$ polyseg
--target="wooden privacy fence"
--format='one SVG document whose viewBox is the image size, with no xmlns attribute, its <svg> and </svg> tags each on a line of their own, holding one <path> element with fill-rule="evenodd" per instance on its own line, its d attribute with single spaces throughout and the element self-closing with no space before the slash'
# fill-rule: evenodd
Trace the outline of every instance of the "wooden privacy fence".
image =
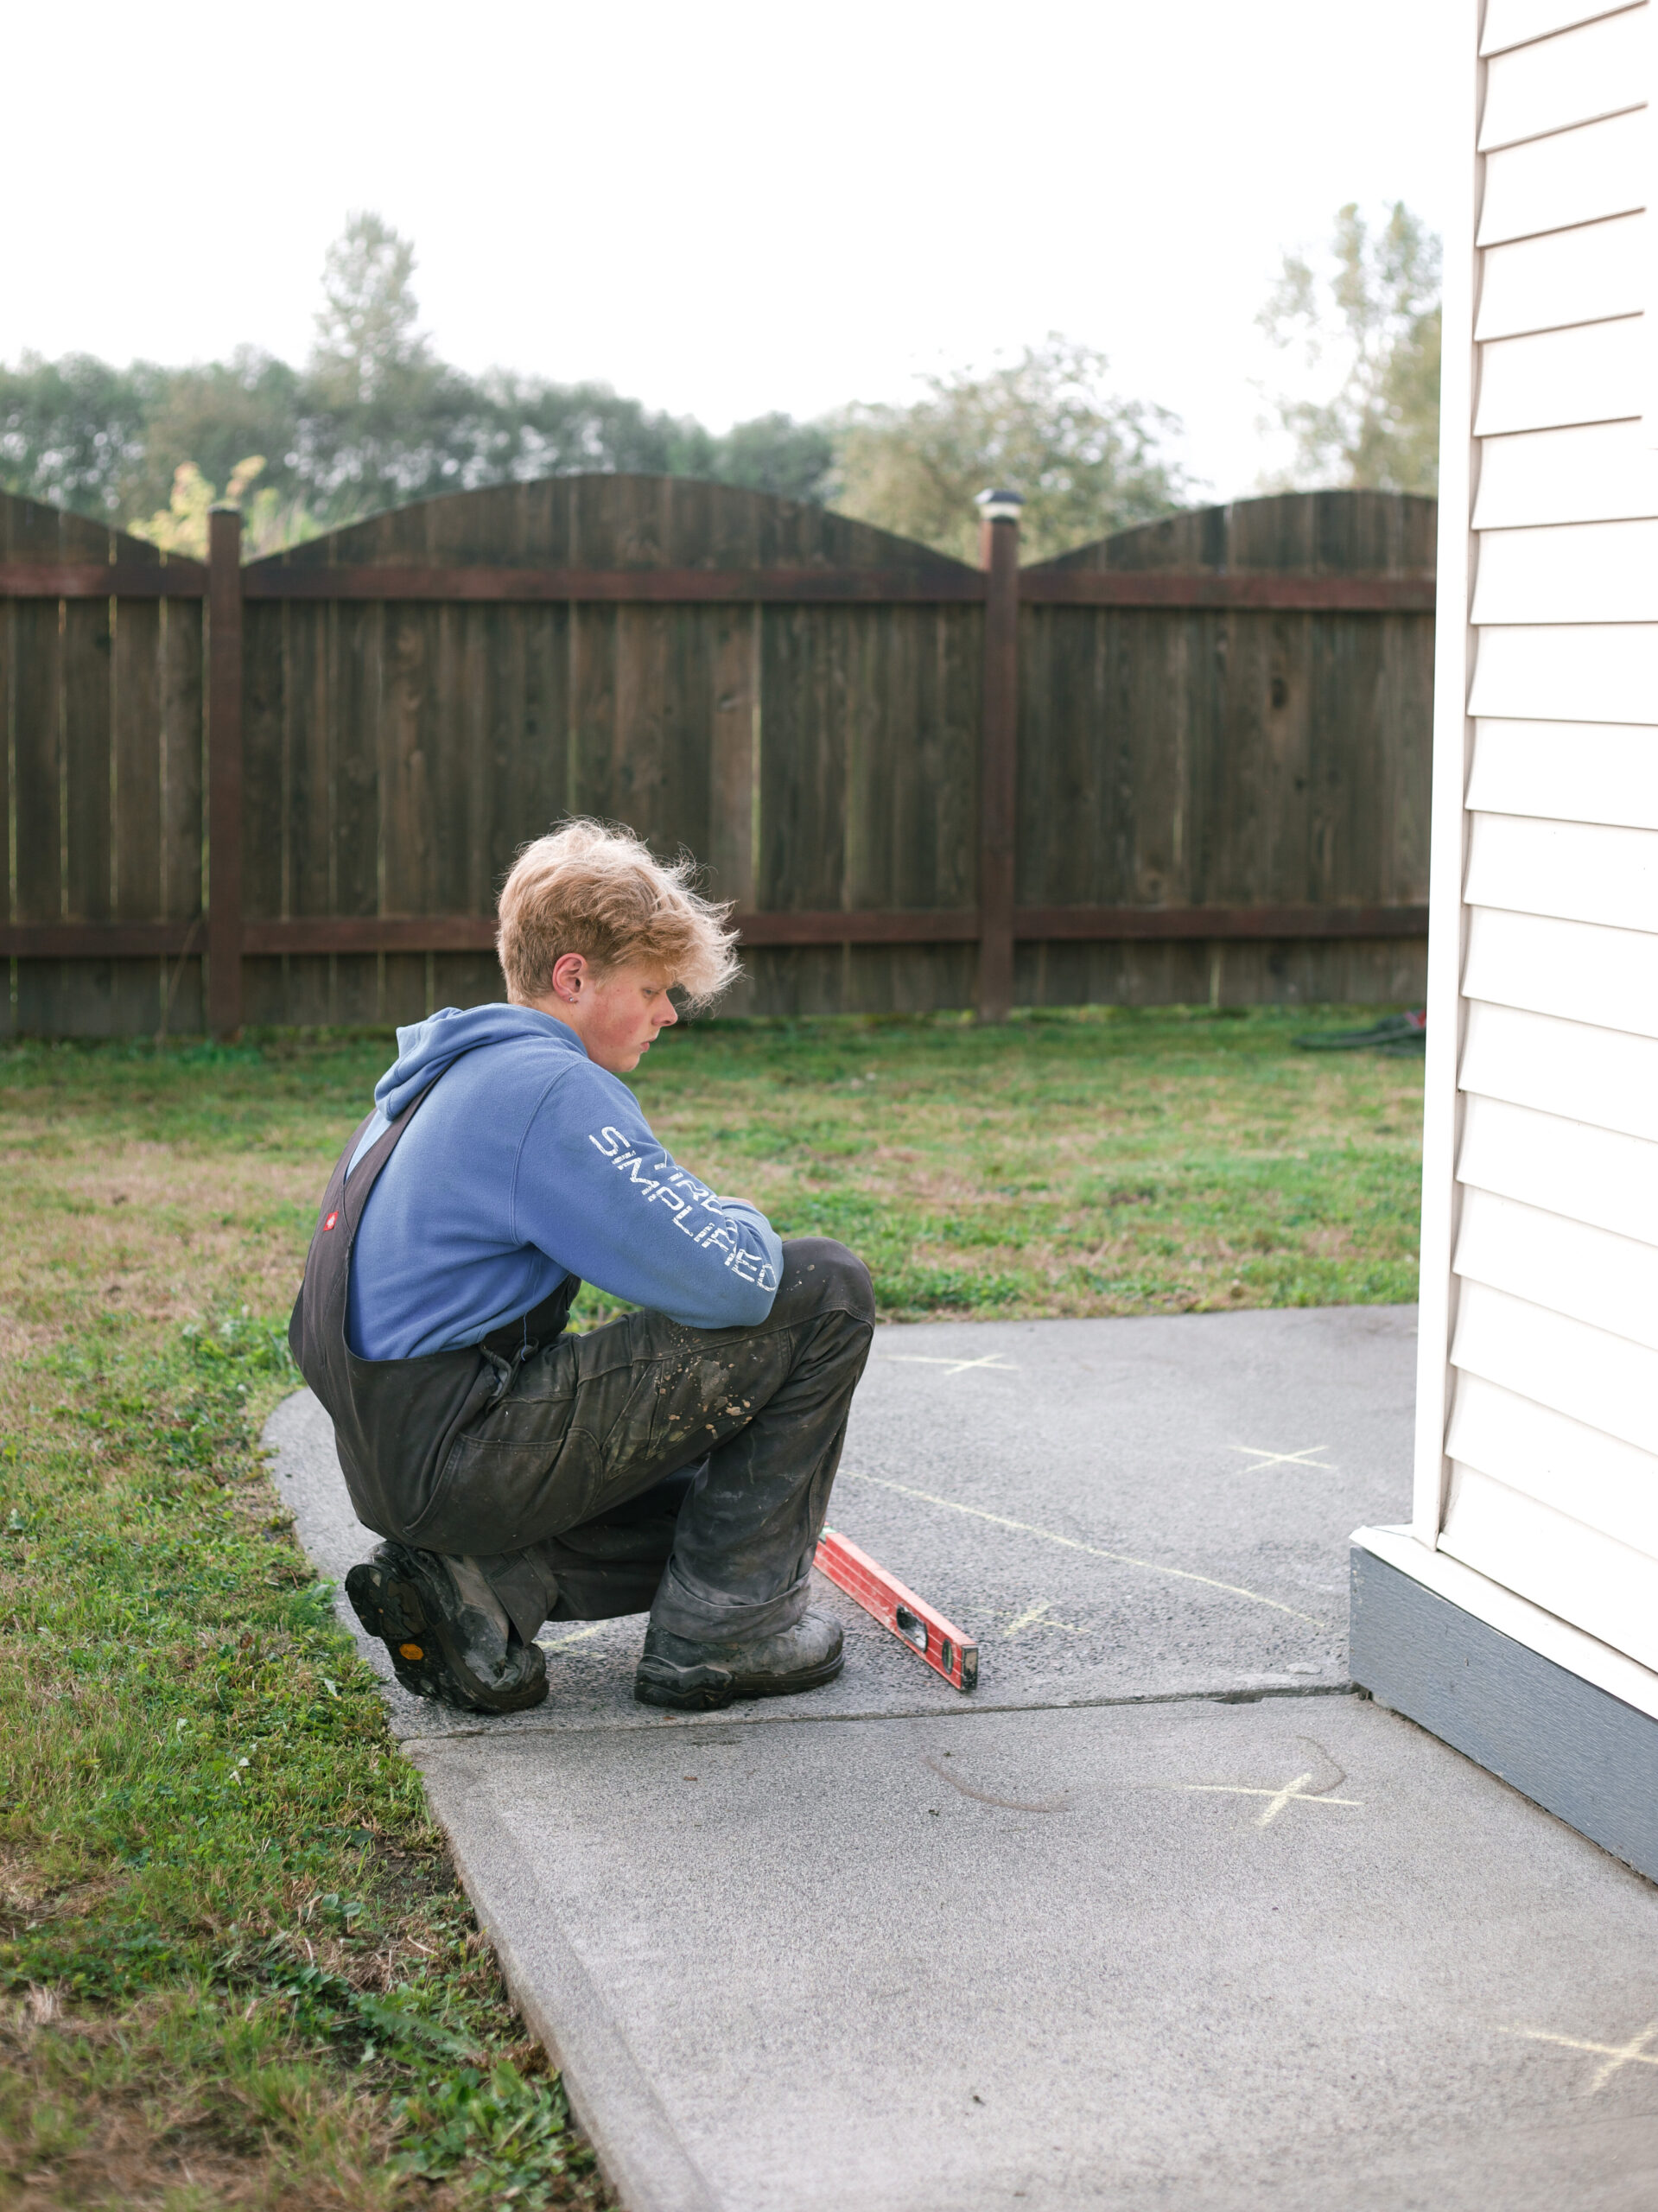
<svg viewBox="0 0 1658 2212">
<path fill-rule="evenodd" d="M 1425 936 L 1434 508 L 1426 499 L 1359 492 L 1294 495 L 1182 513 L 1038 566 L 1019 566 L 1016 511 L 987 521 L 980 569 L 819 509 L 691 480 L 614 476 L 563 478 L 421 502 L 244 566 L 235 511 L 216 510 L 205 566 L 26 499 L 0 499 L 0 678 L 11 859 L 0 951 L 10 963 L 10 1026 L 48 1036 L 415 1019 L 435 1004 L 497 997 L 492 896 L 517 846 L 570 811 L 626 821 L 664 852 L 689 848 L 738 912 L 748 969 L 732 1009 L 768 1013 L 976 1006 L 994 1020 L 1015 1002 L 1401 999 L 1420 990 Z"/>
</svg>

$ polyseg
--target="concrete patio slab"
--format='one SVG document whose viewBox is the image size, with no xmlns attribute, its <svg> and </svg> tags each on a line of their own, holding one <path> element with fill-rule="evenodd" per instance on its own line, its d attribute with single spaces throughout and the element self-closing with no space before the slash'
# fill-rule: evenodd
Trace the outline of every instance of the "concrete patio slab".
<svg viewBox="0 0 1658 2212">
<path fill-rule="evenodd" d="M 1621 2059 L 1658 2014 L 1658 1903 L 1644 1881 L 1411 1725 L 1351 1697 L 1004 1712 L 650 1734 L 599 1728 L 503 1740 L 429 1740 L 413 1747 L 474 1900 L 531 2019 L 558 2055 L 630 2211 L 842 2212 L 881 2202 L 922 2212 L 1057 2207 L 1344 2212 L 1644 2212 L 1658 2197 L 1658 2042 Z"/>
<path fill-rule="evenodd" d="M 1348 1534 L 1361 1522 L 1393 1522 L 1407 1512 L 1414 1337 L 1413 1308 L 1349 1308 L 1141 1319 L 883 1327 L 855 1403 L 830 1521 L 981 1643 L 980 1707 L 1344 1687 Z M 549 1627 L 554 1689 L 545 1707 L 491 1726 L 492 1733 L 592 1725 L 683 1726 L 633 1705 L 630 1688 L 642 1621 Z M 375 1541 L 355 1522 L 336 1469 L 330 1423 L 307 1392 L 275 1414 L 266 1434 L 308 1555 L 336 1583 Z M 845 1674 L 809 1703 L 813 1716 L 949 1711 L 958 1696 L 826 1583 L 816 1601 L 838 1611 L 849 1639 Z M 388 1697 L 399 1733 L 470 1732 L 476 1723 L 408 1697 L 389 1681 Z M 807 1710 L 793 1700 L 741 1709 L 757 1721 L 793 1720 Z"/>
<path fill-rule="evenodd" d="M 1434 1739 L 1350 1693 L 1344 1671 L 1348 1532 L 1407 1510 L 1413 1315 L 1402 1308 L 882 1330 L 858 1401 L 831 1521 L 981 1639 L 981 1689 L 963 1699 L 828 1586 L 849 1629 L 847 1669 L 827 1691 L 693 1717 L 638 1708 L 630 1693 L 642 1621 L 548 1630 L 554 1693 L 539 1713 L 487 1723 L 386 1693 L 527 2018 L 556 2055 L 628 2212 L 848 2212 L 878 2196 L 915 2212 L 1023 2206 L 1448 2212 L 1634 2212 L 1658 2198 L 1658 1900 L 1649 1885 Z M 337 1580 L 362 1552 L 320 1409 L 302 1393 L 272 1416 L 278 1481 L 319 1569 Z"/>
</svg>

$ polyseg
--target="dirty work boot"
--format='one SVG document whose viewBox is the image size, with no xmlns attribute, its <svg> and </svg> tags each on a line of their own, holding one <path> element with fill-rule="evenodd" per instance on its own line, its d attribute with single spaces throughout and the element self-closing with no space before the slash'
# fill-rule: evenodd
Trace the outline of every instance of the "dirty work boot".
<svg viewBox="0 0 1658 2212">
<path fill-rule="evenodd" d="M 545 1659 L 538 1644 L 524 1644 L 509 1622 L 461 1598 L 442 1557 L 390 1541 L 378 1545 L 369 1560 L 352 1567 L 346 1579 L 346 1592 L 365 1631 L 385 1641 L 399 1683 L 413 1694 L 486 1713 L 505 1713 L 539 1705 L 547 1695 Z"/>
<path fill-rule="evenodd" d="M 647 1704 L 690 1709 L 716 1709 L 735 1700 L 793 1694 L 820 1687 L 840 1673 L 843 1660 L 842 1627 L 827 1615 L 809 1611 L 791 1627 L 763 1637 L 725 1642 L 693 1642 L 651 1625 L 634 1681 L 636 1700 Z"/>
</svg>

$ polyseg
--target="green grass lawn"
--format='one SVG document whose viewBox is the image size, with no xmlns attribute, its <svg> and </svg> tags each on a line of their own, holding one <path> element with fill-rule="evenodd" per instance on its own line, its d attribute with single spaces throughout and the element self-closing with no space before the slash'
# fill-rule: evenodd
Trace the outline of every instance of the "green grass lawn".
<svg viewBox="0 0 1658 2212">
<path fill-rule="evenodd" d="M 295 1382 L 282 1334 L 323 1179 L 389 1055 L 389 1039 L 359 1035 L 190 1047 L 18 1046 L 0 1051 L 0 1127 L 8 1230 L 0 1255 L 0 1785 L 1 2202 L 84 2206 L 555 2206 L 603 2201 L 557 2084 L 524 2038 L 362 1669 L 297 1552 L 256 1453 L 264 1414 Z M 766 1208 L 783 1232 L 838 1235 L 868 1260 L 886 1318 L 1117 1313 L 1408 1300 L 1414 1293 L 1420 1062 L 1296 1052 L 1292 1036 L 1342 1017 L 1091 1011 L 981 1030 L 955 1020 L 696 1025 L 666 1036 L 636 1078 L 646 1114 L 688 1166 Z M 615 1309 L 589 1289 L 582 1318 Z"/>
</svg>

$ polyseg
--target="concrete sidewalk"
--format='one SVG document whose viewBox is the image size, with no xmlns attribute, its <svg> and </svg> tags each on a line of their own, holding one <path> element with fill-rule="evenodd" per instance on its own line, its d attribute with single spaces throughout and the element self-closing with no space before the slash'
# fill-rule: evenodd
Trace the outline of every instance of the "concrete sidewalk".
<svg viewBox="0 0 1658 2212">
<path fill-rule="evenodd" d="M 826 1692 L 698 1717 L 651 1713 L 630 1697 L 641 1620 L 548 1632 L 553 1694 L 540 1713 L 493 1723 L 387 1695 L 527 2015 L 564 2064 L 574 2101 L 629 2212 L 841 2212 L 880 2192 L 915 2212 L 1020 2205 L 1143 2207 L 1633 2208 L 1658 2201 L 1658 1903 L 1648 1884 L 1412 1726 L 1343 1691 L 1348 1531 L 1407 1512 L 1413 1331 L 1407 1310 L 1352 1309 L 1159 1319 L 884 1328 L 859 1400 L 831 1521 L 980 1638 L 981 1688 L 964 1700 L 825 1585 L 849 1632 L 846 1673 Z M 366 1546 L 346 1507 L 325 1417 L 304 1393 L 272 1416 L 279 1482 L 320 1569 L 337 1580 Z"/>
</svg>

